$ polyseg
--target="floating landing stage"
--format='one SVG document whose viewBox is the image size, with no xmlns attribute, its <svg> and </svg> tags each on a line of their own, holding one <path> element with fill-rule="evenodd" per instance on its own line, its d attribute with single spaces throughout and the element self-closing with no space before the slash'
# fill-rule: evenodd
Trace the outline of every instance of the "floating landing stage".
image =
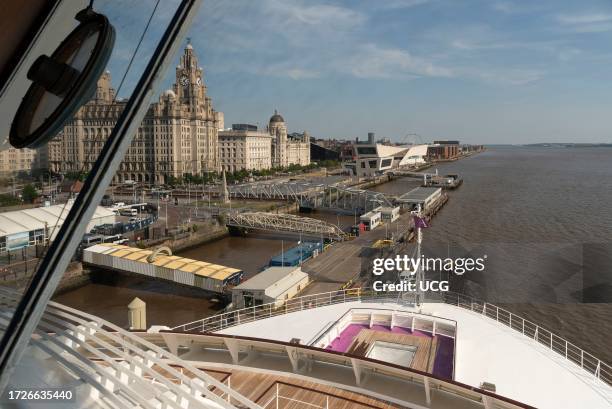
<svg viewBox="0 0 612 409">
<path fill-rule="evenodd" d="M 83 263 L 106 269 L 122 271 L 175 282 L 181 284 L 199 288 L 218 293 L 224 293 L 229 286 L 236 285 L 241 281 L 243 274 L 242 270 L 215 264 L 172 255 L 169 249 L 165 248 L 154 250 L 148 250 L 108 243 L 91 246 L 83 251 Z"/>
</svg>

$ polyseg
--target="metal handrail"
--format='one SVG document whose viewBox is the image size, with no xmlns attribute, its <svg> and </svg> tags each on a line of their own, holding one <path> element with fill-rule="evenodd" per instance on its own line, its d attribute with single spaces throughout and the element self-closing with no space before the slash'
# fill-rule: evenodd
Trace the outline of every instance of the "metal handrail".
<svg viewBox="0 0 612 409">
<path fill-rule="evenodd" d="M 270 398 L 262 407 L 263 409 L 267 409 L 269 405 L 275 401 L 278 409 L 279 400 L 283 399 L 300 404 L 321 409 L 327 409 L 331 408 L 330 403 L 330 397 L 333 399 L 337 399 L 343 401 L 351 402 L 351 399 L 322 390 L 318 390 L 296 384 L 284 382 L 285 381 L 276 380 L 273 385 L 266 390 L 266 391 L 257 401 L 267 394 L 270 390 L 275 389 L 275 391 Z M 304 391 L 316 392 L 317 394 L 325 396 L 325 406 L 317 405 L 313 403 L 286 396 L 281 395 L 280 389 L 280 385 Z M 376 409 L 380 407 L 364 402 L 359 402 L 360 406 L 368 407 Z"/>
<path fill-rule="evenodd" d="M 208 389 L 213 386 L 245 407 L 261 409 L 261 407 L 231 388 L 228 381 L 228 386 L 207 373 L 152 343 L 105 320 L 72 308 L 51 301 L 35 333 L 40 339 L 32 338 L 31 342 L 36 347 L 50 354 L 63 364 L 69 361 L 68 370 L 101 392 L 112 401 L 119 399 L 137 403 L 144 408 L 152 408 L 156 406 L 146 395 L 149 391 L 156 392 L 144 383 L 148 375 L 152 379 L 147 382 L 165 386 L 172 396 L 153 393 L 153 398 L 167 408 L 181 407 L 181 399 L 196 404 L 200 403 L 198 396 L 214 401 L 222 407 L 231 407 L 215 394 Z M 11 290 L 0 287 L 0 297 L 9 308 L 0 311 L 0 329 L 5 329 L 4 324 L 18 298 L 18 293 Z M 183 388 L 176 387 L 172 378 L 187 386 Z M 110 380 L 117 388 L 106 386 L 106 380 Z M 148 363 L 154 364 L 158 369 Z"/>
<path fill-rule="evenodd" d="M 429 301 L 440 302 L 466 309 L 485 316 L 507 326 L 553 351 L 596 377 L 607 385 L 612 386 L 612 366 L 606 363 L 549 330 L 509 311 L 490 303 L 479 300 L 469 296 L 453 292 L 446 292 L 434 297 L 427 298 Z M 258 320 L 299 311 L 336 304 L 352 302 L 383 301 L 398 303 L 398 298 L 388 293 L 377 292 L 370 288 L 354 288 L 321 293 L 292 298 L 288 300 L 280 307 L 274 302 L 227 312 L 191 322 L 172 328 L 173 331 L 196 332 L 212 332 Z"/>
<path fill-rule="evenodd" d="M 431 406 L 432 391 L 475 403 L 479 407 L 486 401 L 489 408 L 532 408 L 532 407 L 479 388 L 399 365 L 348 353 L 337 352 L 309 346 L 278 341 L 221 334 L 199 333 L 186 333 L 163 331 L 162 335 L 167 341 L 176 345 L 197 345 L 201 351 L 214 350 L 217 355 L 215 359 L 220 365 L 242 365 L 243 359 L 236 355 L 245 351 L 250 371 L 257 372 L 278 371 L 283 361 L 292 367 L 280 372 L 291 371 L 309 377 L 308 373 L 299 371 L 300 367 L 305 368 L 316 365 L 318 373 L 315 377 L 320 381 L 316 383 L 335 387 L 339 383 L 339 389 L 364 388 L 362 381 L 366 375 L 368 386 L 365 394 L 375 399 L 398 404 L 401 407 L 412 407 L 416 400 L 421 402 L 423 395 L 415 390 L 409 392 L 402 389 L 408 383 L 423 391 L 428 406 Z M 261 402 L 273 385 L 263 393 L 254 402 Z M 266 359 L 248 359 L 259 355 L 265 355 Z M 190 358 L 197 360 L 197 355 Z"/>
</svg>

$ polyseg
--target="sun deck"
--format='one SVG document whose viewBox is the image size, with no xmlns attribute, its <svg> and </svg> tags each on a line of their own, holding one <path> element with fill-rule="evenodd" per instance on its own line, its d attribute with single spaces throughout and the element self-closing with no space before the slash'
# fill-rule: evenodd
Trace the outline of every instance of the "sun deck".
<svg viewBox="0 0 612 409">
<path fill-rule="evenodd" d="M 355 355 L 368 357 L 376 343 L 384 342 L 389 344 L 414 347 L 414 355 L 408 363 L 403 360 L 391 362 L 404 366 L 433 374 L 448 379 L 453 379 L 454 338 L 436 335 L 423 331 L 396 326 L 392 328 L 388 326 L 381 325 L 349 324 L 325 349 L 340 352 L 345 352 Z M 384 356 L 378 359 L 385 361 Z"/>
<path fill-rule="evenodd" d="M 540 342 L 479 313 L 450 305 L 438 303 L 426 304 L 419 309 L 391 302 L 369 302 L 365 301 L 335 304 L 271 317 L 223 329 L 219 333 L 278 340 L 288 342 L 295 338 L 302 340 L 306 344 L 324 348 L 331 345 L 339 334 L 334 334 L 328 341 L 315 343 L 327 329 L 332 328 L 350 309 L 382 309 L 403 312 L 417 312 L 435 318 L 456 320 L 454 368 L 454 380 L 477 387 L 484 382 L 496 385 L 496 393 L 540 408 L 583 407 L 607 409 L 612 405 L 612 388 L 574 363 Z"/>
</svg>

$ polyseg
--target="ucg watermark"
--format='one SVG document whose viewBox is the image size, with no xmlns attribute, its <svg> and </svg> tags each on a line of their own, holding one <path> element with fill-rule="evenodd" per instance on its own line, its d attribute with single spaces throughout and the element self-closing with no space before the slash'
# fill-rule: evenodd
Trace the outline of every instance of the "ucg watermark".
<svg viewBox="0 0 612 409">
<path fill-rule="evenodd" d="M 478 258 L 467 257 L 457 258 L 428 257 L 424 255 L 417 258 L 410 257 L 407 255 L 396 255 L 396 258 L 377 258 L 373 260 L 372 271 L 373 275 L 379 276 L 387 272 L 396 272 L 400 273 L 400 277 L 405 278 L 416 275 L 417 271 L 430 272 L 451 272 L 459 276 L 469 272 L 477 271 L 479 272 L 484 271 L 485 267 L 486 255 Z M 407 280 L 403 279 L 398 283 L 385 283 L 376 280 L 373 284 L 374 290 L 379 291 L 448 291 L 448 281 L 440 281 L 430 280 L 417 283 L 413 280 Z"/>
</svg>

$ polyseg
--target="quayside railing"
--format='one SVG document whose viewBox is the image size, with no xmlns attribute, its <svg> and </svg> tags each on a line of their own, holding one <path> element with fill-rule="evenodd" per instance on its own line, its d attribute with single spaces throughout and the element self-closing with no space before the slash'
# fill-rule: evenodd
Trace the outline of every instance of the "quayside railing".
<svg viewBox="0 0 612 409">
<path fill-rule="evenodd" d="M 451 292 L 444 292 L 427 298 L 427 302 L 441 302 L 469 310 L 487 317 L 523 334 L 572 362 L 608 385 L 612 386 L 612 367 L 606 363 L 555 333 L 507 310 L 490 303 L 462 294 Z M 213 332 L 222 330 L 226 328 L 276 316 L 330 305 L 353 302 L 381 302 L 406 303 L 397 295 L 392 295 L 386 292 L 377 292 L 370 288 L 353 288 L 291 298 L 283 303 L 276 302 L 235 310 L 198 320 L 172 328 L 173 331 L 197 332 Z"/>
</svg>

